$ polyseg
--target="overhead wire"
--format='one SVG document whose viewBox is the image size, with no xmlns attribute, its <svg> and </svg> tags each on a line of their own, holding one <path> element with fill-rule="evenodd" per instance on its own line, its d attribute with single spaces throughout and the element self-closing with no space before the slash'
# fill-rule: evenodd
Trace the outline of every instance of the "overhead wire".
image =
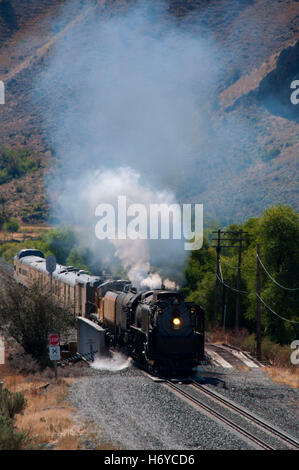
<svg viewBox="0 0 299 470">
<path fill-rule="evenodd" d="M 225 283 L 224 282 L 218 275 L 217 273 L 216 276 L 221 283 L 226 287 L 233 291 L 241 293 L 248 293 L 247 291 L 243 291 L 233 288 Z"/>
<path fill-rule="evenodd" d="M 275 315 L 285 321 L 292 323 L 299 324 L 299 321 L 290 320 L 283 317 L 278 314 L 267 305 L 264 301 L 258 294 L 257 292 L 256 295 L 267 309 L 268 309 Z"/>
<path fill-rule="evenodd" d="M 275 315 L 285 321 L 292 323 L 299 324 L 299 321 L 290 320 L 283 317 L 277 313 L 269 306 L 266 303 L 259 295 L 256 291 L 255 295 L 258 297 L 265 307 Z M 233 291 L 236 292 L 247 294 L 249 294 L 249 292 L 236 289 L 230 286 L 223 281 L 224 280 L 220 278 L 216 272 L 216 276 L 218 279 L 224 286 Z M 220 273 L 221 271 L 221 264 L 220 266 Z"/>
<path fill-rule="evenodd" d="M 267 270 L 263 263 L 262 262 L 258 254 L 257 253 L 257 257 L 262 267 L 270 279 L 277 285 L 282 288 L 286 290 L 293 291 L 298 291 L 299 289 L 299 288 L 291 288 L 283 286 L 274 279 Z"/>
</svg>

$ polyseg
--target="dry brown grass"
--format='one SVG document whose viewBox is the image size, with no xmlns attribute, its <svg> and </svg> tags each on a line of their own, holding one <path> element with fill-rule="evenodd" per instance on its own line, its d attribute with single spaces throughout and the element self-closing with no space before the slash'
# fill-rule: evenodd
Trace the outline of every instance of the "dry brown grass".
<svg viewBox="0 0 299 470">
<path fill-rule="evenodd" d="M 58 441 L 57 445 L 55 446 L 55 450 L 75 450 L 79 449 L 79 444 L 80 444 L 78 435 L 71 434 L 67 434 L 67 435 L 61 437 Z"/>
<path fill-rule="evenodd" d="M 84 449 L 107 450 L 118 450 L 118 446 L 101 438 L 102 431 L 95 424 L 88 421 L 82 421 L 75 414 L 76 410 L 67 399 L 67 394 L 68 386 L 77 379 L 70 377 L 59 378 L 57 382 L 52 378 L 46 378 L 41 374 L 33 374 L 26 376 L 16 373 L 10 368 L 6 366 L 4 377 L 4 386 L 14 392 L 22 392 L 28 402 L 23 415 L 17 415 L 16 420 L 16 425 L 19 430 L 25 432 L 28 437 L 33 448 L 38 449 L 43 449 L 46 444 L 48 449 L 63 450 L 79 450 Z M 4 372 L 3 365 L 1 371 Z"/>
<path fill-rule="evenodd" d="M 69 448 L 78 448 L 80 426 L 73 423 L 72 415 L 75 410 L 66 400 L 68 384 L 66 380 L 59 380 L 56 384 L 55 382 L 47 384 L 42 380 L 33 382 L 28 382 L 24 376 L 18 375 L 11 375 L 4 378 L 4 386 L 15 392 L 19 392 L 23 393 L 27 401 L 27 405 L 23 415 L 18 415 L 16 421 L 16 426 L 29 435 L 33 445 L 38 446 L 51 443 L 56 444 L 61 448 L 64 444 Z M 68 378 L 68 383 L 72 380 Z"/>
<path fill-rule="evenodd" d="M 113 444 L 100 439 L 102 432 L 95 424 L 88 421 L 84 421 L 76 415 L 76 410 L 67 399 L 68 386 L 76 381 L 78 376 L 82 377 L 86 367 L 86 363 L 79 363 L 69 368 L 59 369 L 59 378 L 57 382 L 54 378 L 53 370 L 46 369 L 42 372 L 22 373 L 16 365 L 15 353 L 20 351 L 18 347 L 6 341 L 5 356 L 5 364 L 0 365 L 0 375 L 5 387 L 14 392 L 22 392 L 28 402 L 23 415 L 16 415 L 16 427 L 25 432 L 33 448 L 42 449 L 46 443 L 48 449 L 63 450 L 72 450 L 89 448 L 96 449 L 118 449 Z M 8 361 L 8 356 L 12 354 L 14 359 Z M 22 359 L 28 362 L 29 356 Z"/>
<path fill-rule="evenodd" d="M 290 357 L 292 350 L 287 345 L 283 346 L 273 342 L 268 338 L 264 338 L 262 341 L 262 361 L 265 365 L 264 369 L 269 375 L 272 380 L 277 383 L 281 383 L 295 388 L 299 388 L 299 368 L 290 363 Z M 241 330 L 237 333 L 233 330 L 228 330 L 225 332 L 220 328 L 207 332 L 207 337 L 208 341 L 216 344 L 219 343 L 224 343 L 233 346 L 251 353 L 253 357 L 256 350 L 255 335 L 250 335 L 247 330 Z"/>
<path fill-rule="evenodd" d="M 246 349 L 247 344 L 246 344 L 249 334 L 247 330 L 243 329 L 237 333 L 233 330 L 228 330 L 224 331 L 221 327 L 207 332 L 206 337 L 209 342 L 217 344 L 218 343 L 224 343 L 233 346 Z M 247 346 L 247 350 L 249 350 L 248 348 Z"/>
<path fill-rule="evenodd" d="M 299 371 L 298 367 L 296 368 L 284 368 L 272 366 L 273 367 L 265 367 L 264 370 L 268 373 L 270 377 L 274 382 L 291 386 L 293 388 L 299 388 Z"/>
</svg>

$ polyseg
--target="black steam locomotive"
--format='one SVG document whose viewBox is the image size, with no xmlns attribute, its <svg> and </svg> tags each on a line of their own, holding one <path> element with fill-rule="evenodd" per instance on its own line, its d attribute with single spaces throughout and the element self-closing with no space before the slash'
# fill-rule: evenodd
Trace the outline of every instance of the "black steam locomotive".
<svg viewBox="0 0 299 470">
<path fill-rule="evenodd" d="M 194 367 L 204 358 L 204 314 L 201 308 L 191 303 L 184 302 L 182 297 L 178 292 L 163 290 L 137 291 L 128 280 L 107 279 L 103 277 L 91 276 L 85 271 L 79 270 L 72 266 L 57 265 L 53 274 L 51 283 L 53 294 L 60 303 L 73 305 L 74 314 L 94 320 L 104 328 L 107 344 L 121 349 L 149 371 L 158 373 L 165 376 L 178 376 L 189 375 Z M 41 288 L 50 289 L 50 278 L 46 268 L 46 261 L 41 251 L 28 249 L 20 251 L 14 260 L 14 276 L 16 280 L 26 286 L 34 282 L 38 282 Z"/>
<path fill-rule="evenodd" d="M 116 345 L 126 350 L 128 354 L 149 371 L 165 376 L 185 376 L 190 374 L 192 370 L 204 357 L 204 315 L 202 309 L 190 303 L 186 303 L 177 292 L 163 290 L 137 291 L 133 288 L 128 292 L 107 291 L 103 296 L 100 323 L 107 331 L 106 337 L 110 345 Z"/>
</svg>

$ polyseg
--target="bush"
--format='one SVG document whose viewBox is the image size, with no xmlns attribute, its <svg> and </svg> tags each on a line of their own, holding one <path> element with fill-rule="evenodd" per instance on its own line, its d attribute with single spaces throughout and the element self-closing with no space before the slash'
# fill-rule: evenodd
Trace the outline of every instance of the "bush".
<svg viewBox="0 0 299 470">
<path fill-rule="evenodd" d="M 26 437 L 25 433 L 20 432 L 16 432 L 15 428 L 11 422 L 5 419 L 0 415 L 0 450 L 20 450 L 24 448 L 26 443 Z"/>
<path fill-rule="evenodd" d="M 36 203 L 35 202 L 30 209 L 23 209 L 20 213 L 23 222 L 28 223 L 40 222 L 48 220 L 49 216 L 49 210 L 47 206 L 44 204 Z"/>
<path fill-rule="evenodd" d="M 2 229 L 3 228 L 5 223 L 9 220 L 8 216 L 3 212 L 0 212 L 0 229 Z"/>
<path fill-rule="evenodd" d="M 0 184 L 6 183 L 10 181 L 14 178 L 18 178 L 26 174 L 27 172 L 35 170 L 38 168 L 39 164 L 37 160 L 33 158 L 33 153 L 31 150 L 24 148 L 17 150 L 5 147 L 2 145 L 0 145 Z"/>
<path fill-rule="evenodd" d="M 5 230 L 9 232 L 18 232 L 20 228 L 20 225 L 18 221 L 14 219 L 10 219 L 10 220 L 6 222 L 3 226 L 4 230 Z"/>
<path fill-rule="evenodd" d="M 6 242 L 8 243 L 1 244 L 0 247 L 0 255 L 6 262 L 11 263 L 13 262 L 13 258 L 17 253 L 20 249 L 20 244 L 16 242 Z"/>
<path fill-rule="evenodd" d="M 14 394 L 6 388 L 0 390 L 0 450 L 19 450 L 24 448 L 27 439 L 25 434 L 21 432 L 17 432 L 14 426 L 15 415 L 23 412 L 26 406 L 26 401 L 23 394 L 19 393 Z"/>
<path fill-rule="evenodd" d="M 14 419 L 15 415 L 23 412 L 26 406 L 26 401 L 23 394 L 19 393 L 14 394 L 7 389 L 3 388 L 5 389 L 0 390 L 0 415 L 6 418 L 10 419 Z"/>
<path fill-rule="evenodd" d="M 280 366 L 291 366 L 290 360 L 291 350 L 289 346 L 282 346 L 270 340 L 269 338 L 265 337 L 262 341 L 262 353 L 263 359 L 270 363 L 271 365 Z"/>
</svg>

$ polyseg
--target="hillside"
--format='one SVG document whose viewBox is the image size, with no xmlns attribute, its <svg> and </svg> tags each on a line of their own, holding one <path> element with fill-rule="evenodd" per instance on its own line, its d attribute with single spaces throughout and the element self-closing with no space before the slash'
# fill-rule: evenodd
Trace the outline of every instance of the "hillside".
<svg viewBox="0 0 299 470">
<path fill-rule="evenodd" d="M 280 203 L 289 204 L 298 209 L 299 203 L 296 188 L 296 161 L 299 149 L 298 110 L 288 102 L 290 83 L 298 76 L 299 4 L 294 0 L 250 0 L 239 2 L 228 0 L 197 1 L 193 0 L 168 0 L 166 11 L 159 20 L 179 25 L 182 35 L 191 30 L 194 35 L 212 35 L 214 41 L 212 51 L 218 61 L 219 73 L 217 92 L 207 103 L 207 132 L 198 145 L 198 159 L 193 159 L 183 176 L 174 174 L 178 194 L 181 199 L 204 203 L 207 211 L 223 222 L 235 221 L 258 215 L 269 205 Z M 70 34 L 76 35 L 97 17 L 99 23 L 119 9 L 124 10 L 135 2 L 91 1 L 79 2 L 76 7 L 63 9 L 67 2 L 60 0 L 37 1 L 1 0 L 0 5 L 0 79 L 6 84 L 6 104 L 0 106 L 0 143 L 10 147 L 26 147 L 35 151 L 43 163 L 41 169 L 12 182 L 0 185 L 0 193 L 7 195 L 7 209 L 13 216 L 20 216 L 21 211 L 30 207 L 30 200 L 45 207 L 45 191 L 40 175 L 53 163 L 59 163 L 59 157 L 55 152 L 55 146 L 49 137 L 56 125 L 56 113 L 61 114 L 61 109 L 51 102 L 51 96 L 60 93 L 54 75 L 45 97 L 45 89 L 37 86 L 57 47 Z M 13 190 L 18 183 L 24 186 L 26 194 Z M 45 107 L 49 107 L 50 120 L 44 121 Z M 212 162 L 203 157 L 213 152 Z M 93 44 L 84 45 L 86 51 L 92 50 Z M 214 133 L 222 139 L 213 138 Z"/>
</svg>

